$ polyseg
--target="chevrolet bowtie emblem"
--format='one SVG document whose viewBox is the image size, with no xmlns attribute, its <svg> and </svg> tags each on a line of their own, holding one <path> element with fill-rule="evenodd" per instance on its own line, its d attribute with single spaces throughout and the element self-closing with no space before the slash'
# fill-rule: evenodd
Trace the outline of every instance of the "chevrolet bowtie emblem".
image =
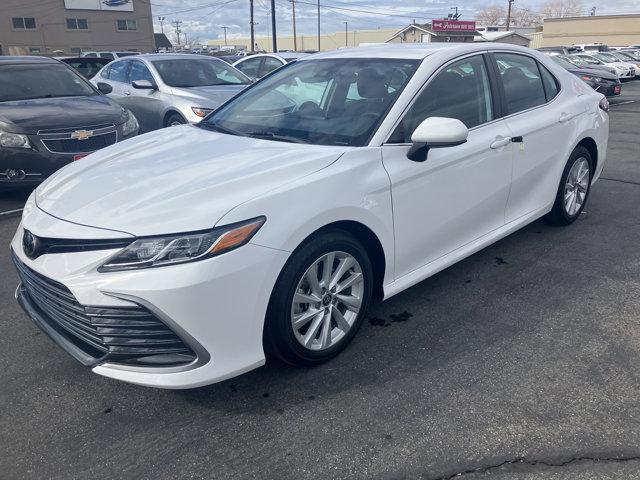
<svg viewBox="0 0 640 480">
<path fill-rule="evenodd" d="M 74 139 L 81 140 L 85 140 L 93 136 L 94 132 L 93 131 L 83 130 L 77 130 L 72 133 L 71 138 Z"/>
</svg>

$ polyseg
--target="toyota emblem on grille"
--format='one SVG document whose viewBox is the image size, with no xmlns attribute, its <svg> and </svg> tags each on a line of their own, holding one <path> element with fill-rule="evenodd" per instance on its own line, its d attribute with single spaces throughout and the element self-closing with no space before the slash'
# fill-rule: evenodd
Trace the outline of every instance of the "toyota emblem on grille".
<svg viewBox="0 0 640 480">
<path fill-rule="evenodd" d="M 86 140 L 93 136 L 94 132 L 89 130 L 76 130 L 71 134 L 71 138 L 73 139 L 82 140 Z"/>
<path fill-rule="evenodd" d="M 23 234 L 22 243 L 24 252 L 27 257 L 31 259 L 35 259 L 39 254 L 38 249 L 38 242 L 37 238 L 29 230 L 25 230 Z"/>
</svg>

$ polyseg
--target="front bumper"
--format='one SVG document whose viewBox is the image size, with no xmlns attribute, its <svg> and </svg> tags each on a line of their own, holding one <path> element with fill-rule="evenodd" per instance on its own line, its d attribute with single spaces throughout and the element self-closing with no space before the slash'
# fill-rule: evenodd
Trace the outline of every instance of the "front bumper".
<svg viewBox="0 0 640 480">
<path fill-rule="evenodd" d="M 33 147 L 29 149 L 17 148 L 0 148 L 0 187 L 37 185 L 64 166 L 74 161 L 78 160 L 93 152 L 69 153 L 57 153 L 49 151 L 37 135 L 27 135 Z M 125 137 L 118 137 L 117 142 L 136 136 L 137 131 Z"/>
<path fill-rule="evenodd" d="M 167 324 L 197 352 L 199 361 L 181 367 L 153 367 L 130 365 L 106 361 L 91 365 L 94 373 L 136 384 L 164 388 L 192 388 L 220 381 L 241 374 L 265 363 L 262 338 L 265 313 L 273 285 L 288 256 L 287 252 L 250 244 L 217 257 L 198 262 L 128 272 L 97 273 L 97 267 L 114 254 L 114 250 L 92 251 L 45 255 L 30 261 L 21 249 L 22 223 L 11 244 L 17 258 L 35 272 L 65 286 L 82 305 L 109 308 L 142 305 Z M 43 326 L 43 321 L 24 300 L 24 296 L 18 289 L 18 299 L 34 322 L 68 352 L 73 354 L 71 347 Z M 24 218 L 25 226 L 36 235 L 47 236 L 42 226 L 53 218 L 38 210 L 34 215 L 39 219 Z"/>
</svg>

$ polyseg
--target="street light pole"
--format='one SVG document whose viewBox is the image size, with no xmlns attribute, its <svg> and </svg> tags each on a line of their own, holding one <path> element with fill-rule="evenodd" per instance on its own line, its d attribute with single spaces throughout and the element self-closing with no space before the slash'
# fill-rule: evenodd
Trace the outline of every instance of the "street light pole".
<svg viewBox="0 0 640 480">
<path fill-rule="evenodd" d="M 250 39 L 251 43 L 250 52 L 254 52 L 255 48 L 255 32 L 254 11 L 254 0 L 250 0 Z"/>
<path fill-rule="evenodd" d="M 346 21 L 342 22 L 345 24 L 345 46 L 348 46 L 348 22 Z"/>
<path fill-rule="evenodd" d="M 165 19 L 165 17 L 163 16 L 158 16 L 158 19 L 160 23 L 161 28 L 161 32 L 162 34 L 164 33 L 163 28 L 163 23 Z"/>
<path fill-rule="evenodd" d="M 277 42 L 276 23 L 276 19 L 275 0 L 271 0 L 271 13 L 272 35 L 272 44 L 273 52 L 277 54 Z"/>
</svg>

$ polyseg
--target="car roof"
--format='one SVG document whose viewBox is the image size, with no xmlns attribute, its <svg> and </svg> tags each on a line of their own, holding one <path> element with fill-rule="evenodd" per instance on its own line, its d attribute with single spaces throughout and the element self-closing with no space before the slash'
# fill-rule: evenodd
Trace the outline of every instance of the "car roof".
<svg viewBox="0 0 640 480">
<path fill-rule="evenodd" d="M 197 54 L 167 53 L 152 53 L 150 54 L 145 54 L 135 55 L 136 60 L 137 59 L 155 60 L 160 59 L 183 59 L 187 58 L 196 59 L 213 59 L 220 60 L 215 57 L 211 56 Z M 125 59 L 132 59 L 127 57 L 122 58 Z M 123 59 L 117 59 L 118 62 Z"/>
<path fill-rule="evenodd" d="M 40 63 L 44 64 L 51 63 L 60 63 L 59 61 L 53 58 L 37 56 L 0 56 L 0 64 L 36 64 Z"/>
<path fill-rule="evenodd" d="M 299 61 L 304 61 L 308 59 L 337 58 L 386 58 L 409 59 L 423 59 L 438 52 L 449 51 L 452 55 L 495 50 L 511 50 L 515 52 L 534 52 L 534 50 L 524 47 L 509 44 L 499 43 L 488 45 L 486 41 L 476 43 L 393 43 L 377 44 L 368 46 L 351 48 L 342 48 L 337 50 L 308 55 L 300 58 Z"/>
</svg>

